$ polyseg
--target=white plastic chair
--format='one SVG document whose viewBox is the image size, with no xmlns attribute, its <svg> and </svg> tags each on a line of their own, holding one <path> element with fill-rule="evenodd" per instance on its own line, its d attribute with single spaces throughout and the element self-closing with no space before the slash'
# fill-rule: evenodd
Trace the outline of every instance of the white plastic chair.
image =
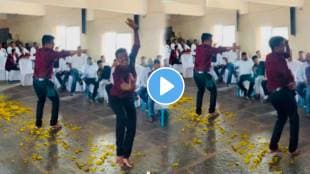
<svg viewBox="0 0 310 174">
<path fill-rule="evenodd" d="M 20 81 L 21 75 L 20 71 L 18 70 L 12 70 L 8 72 L 7 73 L 7 77 L 8 81 Z"/>
<path fill-rule="evenodd" d="M 181 56 L 182 68 L 182 73 L 185 78 L 192 78 L 193 76 L 194 65 L 193 60 L 193 56 L 190 54 L 184 54 Z"/>
<path fill-rule="evenodd" d="M 76 87 L 75 93 L 76 92 L 83 92 L 86 87 L 86 85 L 83 80 L 83 85 L 80 85 L 79 82 L 77 82 Z M 67 91 L 71 91 L 71 88 L 73 80 L 71 74 L 68 79 L 68 81 L 66 85 Z"/>
<path fill-rule="evenodd" d="M 33 76 L 32 61 L 29 59 L 20 59 L 19 61 L 20 73 L 20 77 L 21 85 L 24 86 L 31 86 L 33 82 Z"/>
<path fill-rule="evenodd" d="M 7 57 L 3 57 L 5 58 L 0 58 L 0 81 L 6 80 L 6 73 L 5 66 Z"/>
</svg>

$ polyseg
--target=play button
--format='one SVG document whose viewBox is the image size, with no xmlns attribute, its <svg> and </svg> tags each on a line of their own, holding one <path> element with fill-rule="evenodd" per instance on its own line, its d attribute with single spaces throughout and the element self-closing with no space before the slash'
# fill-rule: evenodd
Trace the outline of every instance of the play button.
<svg viewBox="0 0 310 174">
<path fill-rule="evenodd" d="M 148 94 L 152 100 L 159 104 L 164 105 L 169 105 L 174 103 L 178 101 L 182 96 L 184 92 L 185 84 L 184 86 L 184 81 L 180 73 L 175 70 L 174 69 L 165 67 L 166 68 L 160 68 L 152 73 L 149 78 L 147 82 L 147 88 Z"/>
<path fill-rule="evenodd" d="M 160 77 L 160 96 L 161 96 L 165 94 L 174 88 L 174 85 L 164 78 L 162 77 Z"/>
</svg>

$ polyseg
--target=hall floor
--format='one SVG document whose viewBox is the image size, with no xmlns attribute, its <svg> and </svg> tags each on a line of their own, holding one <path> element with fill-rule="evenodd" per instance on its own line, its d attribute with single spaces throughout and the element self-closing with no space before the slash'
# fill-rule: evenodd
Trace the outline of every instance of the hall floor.
<svg viewBox="0 0 310 174">
<path fill-rule="evenodd" d="M 299 112 L 301 117 L 300 144 L 301 155 L 293 159 L 288 157 L 287 148 L 289 131 L 287 126 L 284 131 L 281 141 L 281 148 L 283 152 L 278 156 L 269 154 L 268 145 L 276 114 L 271 106 L 254 101 L 248 101 L 234 96 L 234 89 L 219 88 L 218 105 L 221 116 L 215 120 L 210 120 L 206 113 L 201 117 L 194 116 L 195 86 L 192 80 L 186 80 L 186 92 L 183 98 L 176 104 L 170 107 L 166 128 L 161 128 L 159 122 L 149 123 L 145 114 L 138 108 L 137 132 L 132 156 L 135 166 L 130 170 L 121 170 L 115 163 L 114 153 L 115 149 L 114 142 L 115 116 L 106 104 L 90 103 L 83 94 L 71 97 L 66 94 L 61 94 L 61 122 L 64 126 L 63 130 L 56 134 L 51 134 L 48 130 L 48 123 L 51 107 L 48 101 L 45 107 L 45 118 L 43 131 L 39 132 L 33 129 L 33 122 L 36 99 L 32 87 L 15 86 L 1 90 L 0 95 L 7 98 L 0 97 L 0 174 L 62 174 L 97 173 L 116 174 L 121 173 L 142 174 L 153 173 L 160 174 L 164 173 L 171 174 L 238 174 L 257 173 L 261 174 L 274 173 L 305 174 L 310 172 L 310 119 L 305 118 L 303 111 Z M 207 111 L 208 97 L 206 93 L 204 113 Z"/>
</svg>

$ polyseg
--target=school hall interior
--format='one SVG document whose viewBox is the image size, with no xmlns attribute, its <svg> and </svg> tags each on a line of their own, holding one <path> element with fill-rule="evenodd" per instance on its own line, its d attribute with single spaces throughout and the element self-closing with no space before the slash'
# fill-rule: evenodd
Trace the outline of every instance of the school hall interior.
<svg viewBox="0 0 310 174">
<path fill-rule="evenodd" d="M 0 0 L 0 174 L 81 174 L 85 173 L 108 174 L 126 173 L 131 174 L 220 174 L 255 173 L 259 174 L 274 173 L 297 174 L 310 173 L 310 134 L 310 47 L 308 43 L 310 36 L 310 0 L 115 0 Z M 288 41 L 291 54 L 285 61 L 296 86 L 293 91 L 299 118 L 299 134 L 298 155 L 292 156 L 288 148 L 290 139 L 290 119 L 286 120 L 277 153 L 271 153 L 269 145 L 278 115 L 270 98 L 274 93 L 269 89 L 266 71 L 266 58 L 272 52 L 269 41 L 276 36 L 280 36 Z M 118 66 L 117 50 L 124 48 L 129 54 L 135 42 L 135 29 L 125 23 L 129 17 L 136 24 L 140 40 L 140 46 L 135 63 L 135 88 L 133 92 L 133 102 L 136 113 L 136 129 L 130 161 L 134 164 L 129 168 L 121 167 L 117 159 L 116 128 L 117 117 L 111 106 L 109 87 L 113 88 L 115 82 L 114 73 Z M 42 47 L 42 36 L 47 34 L 54 36 L 54 51 L 68 50 L 75 53 L 70 56 L 62 57 L 54 62 L 52 76 L 49 80 L 53 85 L 59 96 L 59 122 L 62 126 L 62 130 L 52 134 L 49 126 L 52 107 L 50 100 L 46 99 L 43 117 L 43 127 L 38 130 L 35 126 L 38 97 L 34 87 L 36 60 Z M 197 98 L 197 84 L 194 78 L 198 49 L 202 42 L 201 37 L 203 33 L 212 33 L 212 47 L 232 47 L 230 51 L 212 55 L 209 73 L 216 85 L 217 91 L 216 111 L 220 114 L 215 120 L 208 114 L 210 93 L 206 87 L 204 96 L 201 115 L 197 114 L 196 102 Z M 185 84 L 185 93 L 175 104 L 163 105 L 154 101 L 147 89 L 148 79 L 152 73 L 162 67 L 172 68 L 183 77 Z"/>
</svg>

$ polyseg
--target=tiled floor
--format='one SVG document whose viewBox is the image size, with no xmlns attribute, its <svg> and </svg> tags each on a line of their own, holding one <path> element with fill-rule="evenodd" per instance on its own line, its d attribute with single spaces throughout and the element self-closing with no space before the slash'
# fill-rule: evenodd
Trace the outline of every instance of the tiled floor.
<svg viewBox="0 0 310 174">
<path fill-rule="evenodd" d="M 222 114 L 216 121 L 208 119 L 206 114 L 202 117 L 196 117 L 194 113 L 195 87 L 191 80 L 186 80 L 186 96 L 177 104 L 171 107 L 167 127 L 161 128 L 158 122 L 149 123 L 144 113 L 138 109 L 138 125 L 132 158 L 135 164 L 133 170 L 121 170 L 114 164 L 114 141 L 115 117 L 107 105 L 101 104 L 89 103 L 85 96 L 81 95 L 69 99 L 63 95 L 66 99 L 61 101 L 61 121 L 66 127 L 57 135 L 50 134 L 47 130 L 51 107 L 48 101 L 45 108 L 45 128 L 43 133 L 33 131 L 31 125 L 33 118 L 33 114 L 22 114 L 7 121 L 0 118 L 0 174 L 39 174 L 51 173 L 55 174 L 98 173 L 105 173 L 109 174 L 120 173 L 145 174 L 149 173 L 177 173 L 214 174 L 259 173 L 263 174 L 270 173 L 310 173 L 310 148 L 309 144 L 310 138 L 310 120 L 304 117 L 303 111 L 300 111 L 301 120 L 300 141 L 301 155 L 293 159 L 288 156 L 286 148 L 288 141 L 288 125 L 284 131 L 281 141 L 283 152 L 279 157 L 268 153 L 268 143 L 274 122 L 276 118 L 273 108 L 268 104 L 263 104 L 253 101 L 247 101 L 234 96 L 234 89 L 220 90 L 218 100 L 218 107 Z M 0 92 L 11 100 L 21 101 L 23 106 L 29 107 L 34 111 L 36 99 L 31 87 L 22 87 L 18 86 Z M 205 111 L 207 108 L 208 95 L 205 99 Z"/>
</svg>

